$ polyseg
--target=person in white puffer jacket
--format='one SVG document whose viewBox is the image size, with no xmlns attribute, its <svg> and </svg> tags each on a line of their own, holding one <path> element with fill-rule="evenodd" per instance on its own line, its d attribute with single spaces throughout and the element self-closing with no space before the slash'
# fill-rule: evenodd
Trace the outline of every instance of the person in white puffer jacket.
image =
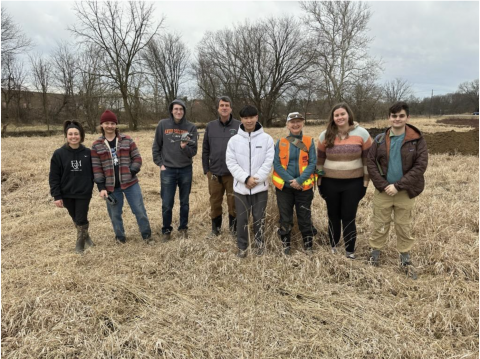
<svg viewBox="0 0 480 359">
<path fill-rule="evenodd" d="M 237 134 L 229 140 L 226 152 L 226 164 L 234 179 L 235 205 L 237 213 L 237 233 L 238 257 L 242 258 L 246 257 L 248 244 L 248 222 L 251 211 L 253 216 L 253 225 L 256 248 L 256 254 L 261 256 L 264 252 L 264 228 L 265 214 L 268 197 L 269 176 L 273 165 L 274 153 L 274 142 L 271 136 L 264 132 L 263 128 L 258 122 L 258 111 L 254 106 L 246 105 L 240 112 L 241 124 Z"/>
</svg>

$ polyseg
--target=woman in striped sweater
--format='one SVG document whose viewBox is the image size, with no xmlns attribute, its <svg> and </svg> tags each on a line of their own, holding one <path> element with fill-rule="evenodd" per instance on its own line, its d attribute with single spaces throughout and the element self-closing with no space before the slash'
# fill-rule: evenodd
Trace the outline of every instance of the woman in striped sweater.
<svg viewBox="0 0 480 359">
<path fill-rule="evenodd" d="M 372 143 L 369 133 L 355 122 L 352 111 L 346 103 L 339 103 L 332 108 L 327 129 L 320 134 L 317 149 L 317 168 L 324 176 L 318 180 L 320 194 L 326 202 L 329 222 L 329 237 L 332 248 L 332 253 L 336 253 L 342 230 L 345 244 L 347 258 L 355 259 L 356 226 L 355 220 L 358 204 L 365 195 L 369 180 L 366 164 L 367 155 Z"/>
</svg>

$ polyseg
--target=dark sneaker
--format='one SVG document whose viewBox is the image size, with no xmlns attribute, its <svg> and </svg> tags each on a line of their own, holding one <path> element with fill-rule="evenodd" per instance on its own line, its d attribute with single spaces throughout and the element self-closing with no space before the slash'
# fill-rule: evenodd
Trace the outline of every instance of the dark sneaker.
<svg viewBox="0 0 480 359">
<path fill-rule="evenodd" d="M 169 232 L 167 232 L 162 234 L 161 242 L 164 243 L 169 242 L 171 239 L 171 233 Z"/>
<path fill-rule="evenodd" d="M 121 244 L 125 244 L 126 242 L 126 238 L 124 237 L 115 237 L 116 242 Z"/>
<path fill-rule="evenodd" d="M 346 258 L 353 260 L 356 258 L 354 254 L 354 252 L 346 252 Z"/>
<path fill-rule="evenodd" d="M 184 239 L 188 239 L 188 229 L 179 229 L 178 231 L 181 238 Z"/>
<path fill-rule="evenodd" d="M 371 251 L 369 259 L 369 264 L 370 264 L 377 267 L 379 266 L 379 262 L 380 250 L 376 249 L 375 249 Z"/>
<path fill-rule="evenodd" d="M 243 250 L 239 249 L 236 256 L 239 258 L 245 258 L 247 255 L 247 250 Z"/>
</svg>

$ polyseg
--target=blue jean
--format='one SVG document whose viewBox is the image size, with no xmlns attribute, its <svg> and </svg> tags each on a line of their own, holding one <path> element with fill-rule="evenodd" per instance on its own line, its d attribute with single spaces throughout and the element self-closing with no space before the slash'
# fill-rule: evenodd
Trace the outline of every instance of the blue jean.
<svg viewBox="0 0 480 359">
<path fill-rule="evenodd" d="M 178 229 L 188 229 L 189 203 L 189 196 L 191 191 L 192 179 L 192 165 L 181 168 L 166 168 L 166 170 L 160 171 L 161 185 L 162 211 L 163 224 L 162 233 L 169 233 L 174 229 L 171 225 L 172 221 L 172 213 L 177 185 L 179 189 L 180 205 L 180 224 Z"/>
<path fill-rule="evenodd" d="M 143 198 L 140 185 L 137 183 L 125 189 L 116 188 L 111 195 L 117 200 L 117 203 L 112 205 L 107 200 L 107 208 L 116 237 L 120 239 L 125 239 L 125 233 L 122 216 L 123 210 L 124 198 L 124 194 L 132 211 L 135 216 L 143 239 L 151 238 L 151 228 L 143 201 Z"/>
</svg>

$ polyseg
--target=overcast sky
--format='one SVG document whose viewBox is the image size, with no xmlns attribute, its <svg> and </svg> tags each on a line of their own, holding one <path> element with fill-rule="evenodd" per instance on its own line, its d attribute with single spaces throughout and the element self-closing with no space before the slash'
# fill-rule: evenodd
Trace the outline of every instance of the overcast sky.
<svg viewBox="0 0 480 359">
<path fill-rule="evenodd" d="M 423 2 L 388 2 L 368 2 L 372 13 L 369 25 L 372 40 L 369 52 L 371 56 L 382 60 L 384 69 L 380 82 L 391 80 L 398 77 L 408 80 L 411 84 L 416 96 L 421 98 L 429 96 L 433 88 L 434 95 L 456 91 L 460 83 L 479 78 L 479 1 Z M 303 14 L 298 3 L 291 1 L 272 2 L 268 1 L 216 2 L 155 2 L 157 19 L 165 16 L 164 28 L 169 31 L 175 31 L 181 35 L 194 54 L 196 44 L 200 41 L 206 31 L 216 31 L 245 21 L 286 15 L 302 18 Z M 31 2 L 9 1 L 1 1 L 1 5 L 32 40 L 35 46 L 32 52 L 50 54 L 55 47 L 58 40 L 75 40 L 67 28 L 76 21 L 71 2 L 43 1 Z"/>
</svg>

